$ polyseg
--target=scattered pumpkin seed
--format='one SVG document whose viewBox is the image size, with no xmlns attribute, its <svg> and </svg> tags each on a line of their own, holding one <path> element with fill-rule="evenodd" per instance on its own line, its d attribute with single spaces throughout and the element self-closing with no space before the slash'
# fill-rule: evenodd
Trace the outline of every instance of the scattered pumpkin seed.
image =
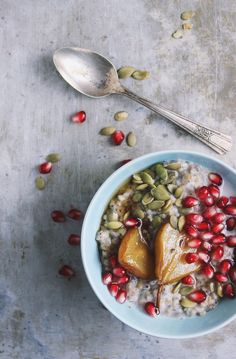
<svg viewBox="0 0 236 359">
<path fill-rule="evenodd" d="M 165 204 L 165 202 L 164 201 L 156 200 L 154 201 L 149 204 L 148 203 L 148 208 L 152 210 L 156 210 L 162 208 Z"/>
<path fill-rule="evenodd" d="M 181 282 L 178 282 L 172 290 L 173 295 L 174 294 L 179 293 L 179 291 L 181 287 L 182 283 L 181 285 Z"/>
<path fill-rule="evenodd" d="M 176 198 L 175 205 L 178 207 L 182 207 L 182 200 L 183 199 L 179 198 L 177 200 Z"/>
<path fill-rule="evenodd" d="M 47 155 L 46 159 L 48 162 L 55 163 L 59 161 L 60 161 L 61 157 L 59 153 L 51 153 Z"/>
<path fill-rule="evenodd" d="M 162 218 L 159 216 L 157 215 L 153 217 L 152 222 L 152 226 L 155 228 L 159 226 L 162 222 Z"/>
<path fill-rule="evenodd" d="M 183 186 L 179 186 L 179 188 L 178 186 L 174 193 L 174 196 L 177 198 L 181 197 L 182 193 L 183 195 L 184 187 Z"/>
<path fill-rule="evenodd" d="M 133 72 L 131 76 L 136 80 L 142 80 L 146 79 L 150 77 L 150 72 L 145 70 L 137 70 Z"/>
<path fill-rule="evenodd" d="M 124 111 L 118 111 L 120 112 L 116 112 L 114 116 L 114 119 L 117 121 L 122 121 L 128 118 L 128 113 Z"/>
<path fill-rule="evenodd" d="M 115 212 L 111 210 L 110 209 L 107 213 L 107 219 L 109 222 L 113 221 L 117 221 L 118 219 L 118 214 Z"/>
<path fill-rule="evenodd" d="M 130 214 L 130 212 L 128 211 L 124 214 L 123 219 L 124 221 L 129 218 Z"/>
<path fill-rule="evenodd" d="M 194 17 L 195 16 L 195 12 L 190 10 L 191 11 L 186 11 L 182 12 L 180 17 L 181 17 L 182 20 L 188 20 Z"/>
<path fill-rule="evenodd" d="M 172 35 L 172 37 L 176 39 L 180 39 L 183 38 L 183 31 L 181 29 L 177 29 Z"/>
<path fill-rule="evenodd" d="M 134 132 L 129 132 L 131 133 L 128 133 L 126 140 L 127 141 L 127 145 L 131 147 L 134 147 L 136 144 L 137 139 L 136 141 L 136 134 L 135 136 Z"/>
<path fill-rule="evenodd" d="M 181 167 L 181 163 L 179 162 L 170 162 L 164 166 L 166 167 L 166 168 L 170 170 L 179 170 Z"/>
<path fill-rule="evenodd" d="M 108 136 L 112 135 L 116 130 L 116 128 L 114 127 L 105 127 L 101 129 L 100 132 L 101 135 Z"/>
<path fill-rule="evenodd" d="M 185 308 L 192 308 L 196 306 L 197 304 L 197 303 L 190 300 L 186 298 L 182 298 L 180 301 L 181 306 Z"/>
<path fill-rule="evenodd" d="M 178 225 L 177 223 L 179 231 L 181 232 L 183 230 L 185 223 L 185 215 L 184 217 L 183 215 L 179 217 L 178 220 Z"/>
<path fill-rule="evenodd" d="M 223 289 L 221 284 L 219 283 L 217 283 L 217 295 L 222 298 L 223 296 Z"/>
<path fill-rule="evenodd" d="M 35 182 L 36 188 L 39 190 L 44 190 L 46 186 L 46 182 L 44 178 L 42 176 L 38 176 L 37 178 L 36 176 Z"/>
<path fill-rule="evenodd" d="M 139 192 L 135 192 L 133 196 L 132 197 L 133 202 L 138 203 L 136 202 L 140 202 L 142 198 L 142 194 Z"/>
<path fill-rule="evenodd" d="M 165 201 L 169 199 L 170 197 L 170 196 L 165 186 L 163 185 L 158 185 L 157 187 L 152 189 L 151 192 L 151 193 L 154 197 L 156 199 Z"/>
<path fill-rule="evenodd" d="M 114 230 L 121 228 L 123 225 L 123 223 L 118 221 L 109 221 L 111 222 L 107 222 L 105 225 L 106 228 Z"/>
<path fill-rule="evenodd" d="M 141 191 L 147 188 L 148 186 L 148 184 L 141 184 L 137 186 L 136 189 L 137 190 Z"/>
<path fill-rule="evenodd" d="M 144 211 L 140 208 L 136 208 L 133 212 L 135 216 L 136 216 L 141 219 L 142 219 L 146 216 L 145 215 Z"/>
<path fill-rule="evenodd" d="M 145 194 L 142 199 L 142 203 L 143 205 L 147 205 L 151 203 L 154 199 L 154 198 L 149 192 Z"/>
<path fill-rule="evenodd" d="M 135 68 L 131 66 L 124 66 L 120 68 L 119 68 L 117 72 L 118 73 L 118 77 L 121 79 L 123 79 L 127 78 L 131 76 L 135 70 Z"/>
<path fill-rule="evenodd" d="M 193 26 L 193 24 L 189 23 L 183 23 L 182 26 L 183 30 L 191 30 Z"/>
<path fill-rule="evenodd" d="M 183 296 L 185 296 L 189 294 L 193 291 L 194 287 L 192 286 L 184 286 L 180 289 L 179 293 Z"/>
<path fill-rule="evenodd" d="M 145 171 L 146 172 L 141 172 L 140 175 L 143 182 L 149 185 L 153 185 L 154 184 L 154 180 L 150 174 Z"/>
<path fill-rule="evenodd" d="M 172 215 L 171 214 L 170 219 L 169 221 L 171 226 L 175 229 L 177 229 L 178 222 L 178 218 L 174 215 Z"/>
<path fill-rule="evenodd" d="M 177 187 L 176 185 L 172 184 L 168 184 L 167 187 L 168 191 L 173 194 Z"/>
<path fill-rule="evenodd" d="M 164 169 L 164 166 L 160 164 L 157 164 L 155 168 L 156 173 L 159 178 L 165 181 L 168 179 L 168 173 L 166 169 L 165 167 Z"/>
</svg>

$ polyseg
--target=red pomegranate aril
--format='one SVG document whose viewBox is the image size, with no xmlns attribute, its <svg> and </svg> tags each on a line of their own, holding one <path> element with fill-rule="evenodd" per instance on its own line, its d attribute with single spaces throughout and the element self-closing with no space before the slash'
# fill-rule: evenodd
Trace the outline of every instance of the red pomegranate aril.
<svg viewBox="0 0 236 359">
<path fill-rule="evenodd" d="M 116 300 L 121 304 L 122 304 L 126 301 L 127 295 L 127 294 L 126 290 L 122 289 L 121 288 L 118 292 L 118 294 L 116 296 Z"/>
<path fill-rule="evenodd" d="M 224 230 L 225 225 L 222 223 L 217 223 L 219 224 L 214 224 L 212 227 L 212 231 L 214 234 L 218 234 L 218 233 L 222 232 L 223 228 Z"/>
<path fill-rule="evenodd" d="M 116 297 L 117 293 L 118 293 L 119 287 L 117 283 L 112 282 L 107 285 L 109 286 L 107 286 L 110 293 L 113 297 Z"/>
<path fill-rule="evenodd" d="M 202 215 L 204 218 L 205 219 L 211 219 L 217 212 L 216 208 L 214 207 L 210 207 L 206 208 L 203 212 Z"/>
<path fill-rule="evenodd" d="M 75 275 L 75 271 L 69 266 L 67 265 L 65 265 L 60 268 L 58 273 L 62 276 L 66 277 L 70 277 L 69 278 L 74 276 Z"/>
<path fill-rule="evenodd" d="M 116 267 L 118 263 L 118 260 L 116 255 L 111 255 L 109 258 L 109 263 L 111 267 L 112 268 Z"/>
<path fill-rule="evenodd" d="M 107 285 L 111 283 L 112 281 L 112 274 L 110 272 L 107 272 L 103 273 L 102 277 L 102 281 L 104 285 Z"/>
<path fill-rule="evenodd" d="M 42 163 L 39 167 L 39 172 L 42 174 L 47 174 L 51 172 L 52 168 L 52 163 L 50 162 L 46 162 Z"/>
<path fill-rule="evenodd" d="M 129 282 L 130 277 L 126 274 L 121 277 L 116 279 L 117 284 L 125 284 Z"/>
<path fill-rule="evenodd" d="M 235 282 L 236 280 L 236 267 L 234 266 L 230 268 L 229 272 L 229 276 L 231 280 L 231 281 Z"/>
<path fill-rule="evenodd" d="M 211 242 L 213 243 L 211 244 L 220 244 L 225 243 L 226 239 L 225 235 L 223 234 L 218 234 L 214 236 Z"/>
<path fill-rule="evenodd" d="M 206 250 L 207 251 L 211 251 L 212 247 L 212 244 L 206 241 L 203 241 L 202 244 L 202 248 Z"/>
<path fill-rule="evenodd" d="M 118 277 L 123 277 L 126 273 L 125 269 L 123 267 L 119 266 L 115 267 L 114 267 L 112 272 L 113 272 L 114 275 Z"/>
<path fill-rule="evenodd" d="M 63 212 L 58 210 L 54 210 L 56 211 L 52 211 L 51 214 L 51 218 L 52 218 L 54 222 L 61 223 L 66 221 L 66 218 Z"/>
<path fill-rule="evenodd" d="M 211 259 L 214 261 L 218 261 L 223 257 L 224 253 L 224 248 L 221 246 L 217 246 L 213 248 L 211 252 Z"/>
<path fill-rule="evenodd" d="M 204 186 L 203 186 L 199 188 L 198 188 L 196 192 L 197 195 L 200 200 L 202 201 L 206 199 L 208 197 L 209 193 L 208 187 Z"/>
<path fill-rule="evenodd" d="M 75 234 L 71 234 L 68 238 L 68 240 L 67 240 L 70 245 L 75 246 L 80 244 L 81 238 L 80 236 Z"/>
<path fill-rule="evenodd" d="M 224 213 L 220 212 L 218 213 L 217 213 L 213 216 L 212 220 L 213 222 L 218 224 L 224 222 L 226 217 Z"/>
<path fill-rule="evenodd" d="M 114 132 L 111 137 L 112 137 L 113 143 L 116 145 L 120 145 L 123 141 L 125 137 L 124 133 L 121 131 L 118 130 Z"/>
<path fill-rule="evenodd" d="M 215 270 L 214 272 L 214 270 L 213 266 L 209 265 L 211 264 L 205 264 L 207 265 L 203 266 L 201 273 L 203 275 L 210 279 L 211 278 L 213 278 Z"/>
<path fill-rule="evenodd" d="M 217 204 L 217 207 L 222 209 L 225 208 L 229 201 L 228 197 L 224 196 L 223 196 L 219 198 L 219 201 L 218 199 L 216 206 Z"/>
<path fill-rule="evenodd" d="M 147 314 L 153 317 L 156 317 L 159 313 L 159 309 L 157 308 L 153 302 L 147 302 L 146 304 L 145 302 L 144 308 Z"/>
<path fill-rule="evenodd" d="M 230 196 L 230 203 L 235 206 L 236 206 L 236 196 Z"/>
<path fill-rule="evenodd" d="M 223 180 L 220 174 L 211 172 L 211 173 L 208 174 L 208 177 L 211 182 L 216 185 L 219 186 L 222 184 Z"/>
<path fill-rule="evenodd" d="M 188 235 L 193 238 L 197 238 L 199 233 L 198 232 L 198 231 L 194 226 L 190 224 L 186 224 L 184 227 L 185 230 L 187 234 Z"/>
<path fill-rule="evenodd" d="M 213 184 L 212 184 L 208 186 L 208 188 L 210 195 L 216 199 L 218 199 L 220 196 L 220 191 L 219 187 Z"/>
<path fill-rule="evenodd" d="M 135 227 L 140 227 L 142 223 L 141 219 L 137 218 L 129 218 L 125 220 L 124 223 L 125 226 L 130 228 Z"/>
<path fill-rule="evenodd" d="M 219 272 L 216 272 L 214 276 L 214 277 L 218 282 L 223 283 L 227 282 L 228 281 L 228 277 L 225 275 Z"/>
<path fill-rule="evenodd" d="M 230 283 L 229 283 L 223 286 L 223 292 L 224 296 L 229 297 L 227 298 L 233 299 L 235 296 L 235 290 L 232 284 Z"/>
<path fill-rule="evenodd" d="M 186 276 L 181 279 L 181 283 L 187 285 L 194 285 L 195 283 L 195 279 L 192 275 L 188 275 Z"/>
<path fill-rule="evenodd" d="M 226 238 L 226 242 L 227 246 L 232 247 L 236 247 L 236 236 L 229 236 Z"/>
<path fill-rule="evenodd" d="M 226 226 L 228 231 L 231 231 L 235 229 L 236 225 L 236 219 L 235 217 L 231 217 L 227 219 L 226 222 Z"/>
<path fill-rule="evenodd" d="M 124 159 L 126 160 L 122 160 L 120 163 L 120 166 L 122 166 L 126 164 L 132 160 L 133 159 Z"/>
<path fill-rule="evenodd" d="M 206 298 L 206 293 L 202 290 L 196 290 L 194 291 L 188 295 L 188 299 L 189 299 L 194 302 L 199 303 L 203 302 Z"/>
<path fill-rule="evenodd" d="M 204 263 L 208 263 L 210 259 L 209 253 L 208 255 L 206 250 L 206 252 L 204 251 L 199 251 L 198 253 L 199 259 L 203 261 Z"/>
<path fill-rule="evenodd" d="M 198 254 L 196 253 L 187 253 L 185 256 L 185 261 L 189 264 L 196 262 L 199 258 Z"/>
<path fill-rule="evenodd" d="M 74 208 L 70 210 L 69 211 L 67 214 L 68 217 L 74 220 L 80 220 L 82 216 L 82 212 L 79 210 Z"/>
<path fill-rule="evenodd" d="M 200 231 L 209 231 L 211 228 L 210 223 L 205 221 L 202 222 L 196 225 L 196 228 Z"/>
<path fill-rule="evenodd" d="M 199 204 L 199 203 L 198 199 L 192 196 L 189 196 L 185 197 L 182 201 L 182 203 L 185 208 L 190 208 L 195 206 Z"/>
<path fill-rule="evenodd" d="M 76 113 L 72 116 L 72 122 L 77 123 L 83 123 L 86 119 L 86 115 L 85 111 L 80 111 Z"/>
<path fill-rule="evenodd" d="M 203 219 L 202 215 L 195 213 L 190 213 L 186 215 L 185 218 L 188 223 L 192 223 L 190 224 L 196 225 L 202 222 L 203 220 Z"/>
<path fill-rule="evenodd" d="M 222 260 L 219 264 L 218 268 L 221 273 L 223 274 L 227 274 L 232 266 L 232 264 L 230 260 L 226 259 L 224 260 Z"/>
<path fill-rule="evenodd" d="M 215 203 L 215 199 L 211 196 L 209 196 L 203 201 L 202 201 L 205 206 L 210 207 Z"/>
<path fill-rule="evenodd" d="M 201 234 L 199 235 L 202 240 L 207 241 L 212 239 L 214 235 L 212 232 L 201 232 L 203 233 L 199 233 Z"/>
<path fill-rule="evenodd" d="M 229 215 L 233 216 L 236 215 L 236 206 L 231 205 L 227 205 L 224 209 L 224 212 Z"/>
<path fill-rule="evenodd" d="M 191 239 L 193 240 L 188 240 L 187 245 L 189 246 L 187 247 L 194 248 L 199 248 L 201 246 L 202 242 L 200 239 Z"/>
</svg>

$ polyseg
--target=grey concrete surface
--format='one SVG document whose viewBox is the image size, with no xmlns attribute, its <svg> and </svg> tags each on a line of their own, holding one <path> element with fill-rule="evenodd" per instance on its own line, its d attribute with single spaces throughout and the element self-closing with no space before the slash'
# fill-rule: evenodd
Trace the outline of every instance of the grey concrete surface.
<svg viewBox="0 0 236 359">
<path fill-rule="evenodd" d="M 124 325 L 104 309 L 90 288 L 82 267 L 79 248 L 70 247 L 66 241 L 68 234 L 80 232 L 80 224 L 70 222 L 60 225 L 50 221 L 50 212 L 54 209 L 66 210 L 74 205 L 85 211 L 93 195 L 102 182 L 114 171 L 118 162 L 124 158 L 135 157 L 149 152 L 170 149 L 189 149 L 217 156 L 205 146 L 147 110 L 125 98 L 113 97 L 101 100 L 91 100 L 79 95 L 60 78 L 52 64 L 52 53 L 59 47 L 73 45 L 93 49 L 106 55 L 118 66 L 126 64 L 150 70 L 151 76 L 149 80 L 141 82 L 127 80 L 126 85 L 147 97 L 187 116 L 231 134 L 235 137 L 236 119 L 236 2 L 232 0 L 118 0 L 21 0 L 1 0 L 0 7 L 1 70 L 0 105 L 0 150 L 1 156 L 0 187 L 0 257 L 0 358 L 8 359 L 150 359 L 200 358 L 204 359 L 235 358 L 235 341 L 236 321 L 212 335 L 190 340 L 164 340 L 142 334 Z M 124 144 L 119 147 L 112 146 L 106 138 L 98 135 L 100 128 L 114 123 L 113 114 L 119 110 L 129 111 L 129 119 L 118 126 L 126 132 L 134 129 L 138 138 L 138 145 L 131 150 Z M 61 153 L 62 159 L 50 176 L 45 191 L 40 192 L 35 189 L 34 182 L 37 172 L 37 166 L 51 150 Z M 171 39 L 171 34 L 181 23 L 179 15 L 185 9 L 193 9 L 198 13 L 193 21 L 193 29 L 181 40 Z M 78 274 L 70 281 L 60 278 L 57 272 L 62 263 L 71 264 Z M 70 123 L 70 115 L 83 108 L 87 113 L 87 122 L 80 126 Z M 235 143 L 233 149 L 224 159 L 229 165 L 236 166 Z"/>
</svg>

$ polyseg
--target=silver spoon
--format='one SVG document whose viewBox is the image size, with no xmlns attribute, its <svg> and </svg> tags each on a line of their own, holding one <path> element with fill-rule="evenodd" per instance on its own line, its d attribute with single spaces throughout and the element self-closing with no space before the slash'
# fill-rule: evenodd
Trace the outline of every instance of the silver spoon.
<svg viewBox="0 0 236 359">
<path fill-rule="evenodd" d="M 58 49 L 54 54 L 53 60 L 57 69 L 63 78 L 75 89 L 87 96 L 95 98 L 103 97 L 114 94 L 124 95 L 152 110 L 156 113 L 161 115 L 199 139 L 218 153 L 223 154 L 230 150 L 232 145 L 232 137 L 194 122 L 187 118 L 165 108 L 137 95 L 121 85 L 114 65 L 107 59 L 99 54 L 86 49 L 71 47 Z"/>
</svg>

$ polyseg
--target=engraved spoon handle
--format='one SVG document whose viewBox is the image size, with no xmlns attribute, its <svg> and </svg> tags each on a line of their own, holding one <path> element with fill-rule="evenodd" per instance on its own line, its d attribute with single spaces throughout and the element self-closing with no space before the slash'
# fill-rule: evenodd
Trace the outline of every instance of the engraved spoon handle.
<svg viewBox="0 0 236 359">
<path fill-rule="evenodd" d="M 232 140 L 231 136 L 226 135 L 220 132 L 199 124 L 187 118 L 172 111 L 168 110 L 161 106 L 157 105 L 146 99 L 139 96 L 124 87 L 122 92 L 121 90 L 119 93 L 124 95 L 141 104 L 150 109 L 154 112 L 161 115 L 188 132 L 194 136 L 220 154 L 224 154 L 230 150 L 232 145 Z"/>
</svg>

